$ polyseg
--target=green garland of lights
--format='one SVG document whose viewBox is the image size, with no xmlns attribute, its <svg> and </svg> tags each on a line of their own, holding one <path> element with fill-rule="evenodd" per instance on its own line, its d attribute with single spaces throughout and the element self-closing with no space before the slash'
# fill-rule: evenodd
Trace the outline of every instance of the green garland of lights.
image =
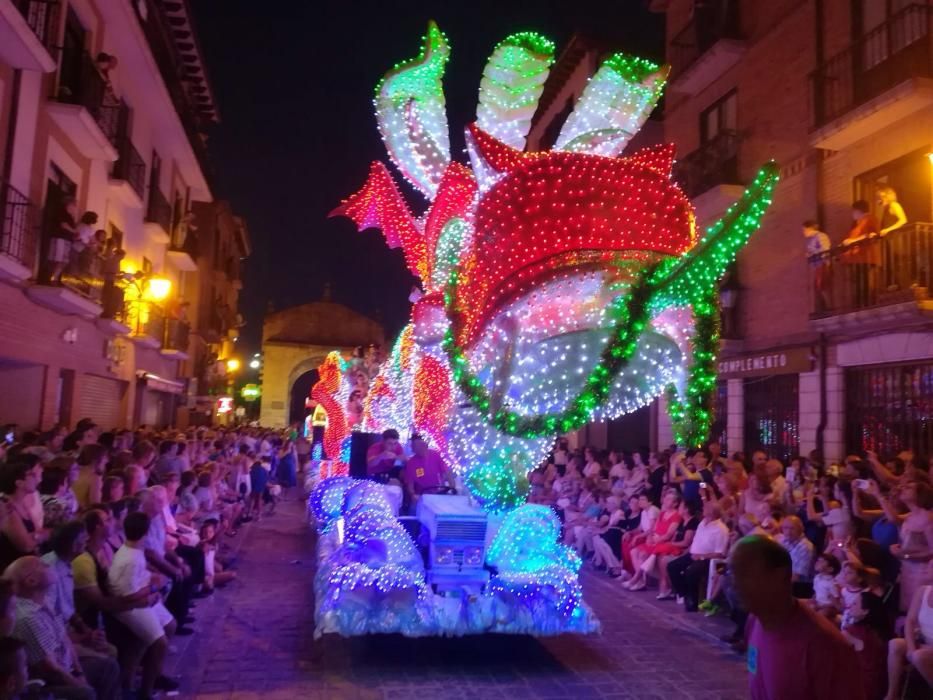
<svg viewBox="0 0 933 700">
<path fill-rule="evenodd" d="M 685 399 L 681 400 L 674 385 L 668 386 L 666 394 L 669 415 L 677 444 L 692 447 L 699 447 L 708 436 L 713 420 L 713 400 L 716 383 L 716 359 L 719 348 L 719 330 L 720 313 L 715 295 L 718 291 L 713 289 L 713 294 L 707 300 L 696 303 L 693 308 L 695 332 L 692 342 L 693 357 L 688 376 Z"/>
<path fill-rule="evenodd" d="M 687 395 L 684 401 L 668 389 L 670 416 L 680 443 L 694 445 L 704 440 L 712 419 L 711 403 L 716 379 L 715 361 L 719 341 L 717 293 L 717 281 L 760 222 L 770 203 L 770 197 L 778 178 L 777 164 L 770 162 L 760 171 L 739 202 L 729 208 L 723 218 L 709 228 L 700 243 L 682 256 L 668 259 L 647 268 L 636 278 L 627 294 L 616 298 L 608 309 L 612 324 L 608 341 L 597 364 L 586 379 L 583 389 L 572 399 L 568 408 L 559 413 L 523 416 L 501 407 L 490 415 L 491 397 L 482 382 L 471 370 L 463 349 L 457 345 L 456 338 L 461 327 L 461 315 L 455 304 L 459 270 L 453 271 L 445 292 L 445 306 L 451 323 L 441 344 L 447 354 L 455 383 L 477 410 L 485 414 L 496 429 L 508 435 L 530 438 L 566 433 L 583 426 L 590 420 L 593 411 L 607 400 L 614 377 L 625 368 L 637 350 L 639 337 L 648 324 L 652 314 L 670 306 L 691 306 L 694 314 L 693 358 L 687 384 Z"/>
<path fill-rule="evenodd" d="M 527 437 L 541 437 L 575 430 L 588 422 L 593 411 L 609 397 L 612 379 L 626 366 L 637 350 L 639 337 L 649 321 L 649 306 L 654 287 L 649 280 L 654 269 L 653 265 L 642 273 L 626 295 L 618 297 L 612 302 L 609 313 L 613 323 L 608 342 L 602 352 L 600 361 L 589 374 L 582 389 L 570 403 L 569 407 L 561 413 L 523 416 L 502 408 L 490 416 L 490 421 L 498 430 L 509 435 Z M 452 321 L 442 343 L 447 353 L 454 379 L 461 391 L 480 412 L 488 412 L 491 404 L 489 394 L 482 382 L 470 371 L 468 360 L 455 341 L 460 313 L 452 307 L 452 300 L 456 298 L 457 272 L 452 275 L 445 297 L 448 314 Z"/>
</svg>

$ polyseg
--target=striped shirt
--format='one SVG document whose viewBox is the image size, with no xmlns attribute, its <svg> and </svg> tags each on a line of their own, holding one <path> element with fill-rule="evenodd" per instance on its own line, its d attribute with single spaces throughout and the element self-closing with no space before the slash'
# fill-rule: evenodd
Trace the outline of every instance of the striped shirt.
<svg viewBox="0 0 933 700">
<path fill-rule="evenodd" d="M 72 647 L 63 622 L 59 619 L 45 606 L 28 599 L 15 597 L 15 611 L 16 619 L 12 636 L 22 641 L 25 645 L 28 665 L 33 666 L 48 658 L 64 669 L 71 670 L 75 665 Z"/>
</svg>

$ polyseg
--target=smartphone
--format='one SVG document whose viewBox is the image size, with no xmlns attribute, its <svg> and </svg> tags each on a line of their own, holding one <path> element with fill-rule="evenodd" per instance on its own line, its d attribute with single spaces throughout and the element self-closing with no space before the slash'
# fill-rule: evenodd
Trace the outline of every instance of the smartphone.
<svg viewBox="0 0 933 700">
<path fill-rule="evenodd" d="M 860 490 L 866 490 L 869 486 L 869 481 L 866 479 L 855 479 L 853 483 L 856 488 Z"/>
<path fill-rule="evenodd" d="M 785 476 L 786 482 L 794 482 L 796 475 L 796 471 L 795 467 L 790 466 L 786 468 Z"/>
<path fill-rule="evenodd" d="M 8 444 L 12 444 L 14 441 L 14 434 L 12 431 L 5 434 L 5 440 Z"/>
</svg>

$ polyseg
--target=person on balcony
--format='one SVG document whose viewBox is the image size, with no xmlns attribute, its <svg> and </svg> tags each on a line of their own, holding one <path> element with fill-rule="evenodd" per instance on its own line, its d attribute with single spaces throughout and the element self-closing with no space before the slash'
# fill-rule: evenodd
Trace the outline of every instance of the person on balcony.
<svg viewBox="0 0 933 700">
<path fill-rule="evenodd" d="M 831 268 L 827 254 L 831 247 L 831 243 L 828 235 L 820 230 L 818 222 L 811 219 L 803 222 L 803 234 L 806 240 L 806 252 L 813 282 L 815 311 L 820 312 L 826 309 L 828 305 L 826 295 L 830 287 L 830 280 Z"/>
<path fill-rule="evenodd" d="M 876 286 L 875 281 L 877 270 L 881 263 L 881 251 L 879 246 L 870 240 L 880 236 L 880 227 L 877 219 L 871 214 L 868 203 L 864 200 L 856 200 L 852 206 L 853 225 L 842 244 L 845 249 L 842 255 L 843 262 L 851 266 L 850 277 L 854 294 L 854 308 L 862 308 L 870 305 L 874 299 Z"/>
<path fill-rule="evenodd" d="M 79 220 L 73 242 L 73 262 L 82 275 L 88 273 L 90 268 L 90 262 L 94 254 L 93 246 L 94 242 L 95 228 L 99 218 L 97 213 L 92 211 L 86 211 Z"/>
<path fill-rule="evenodd" d="M 73 251 L 73 244 L 77 236 L 77 216 L 78 212 L 76 200 L 70 196 L 62 201 L 60 213 L 50 235 L 48 252 L 49 274 L 49 283 L 61 285 L 61 275 L 71 259 Z"/>
<path fill-rule="evenodd" d="M 891 232 L 904 226 L 907 222 L 907 218 L 902 205 L 898 202 L 896 190 L 889 186 L 883 186 L 878 191 L 879 201 L 882 206 L 880 235 L 884 236 Z"/>
<path fill-rule="evenodd" d="M 124 250 L 120 248 L 118 242 L 113 238 L 109 238 L 105 244 L 101 256 L 100 268 L 103 281 L 102 298 L 104 310 L 102 314 L 104 318 L 114 318 L 123 306 L 123 289 L 116 283 L 120 273 L 120 264 L 126 254 Z"/>
</svg>

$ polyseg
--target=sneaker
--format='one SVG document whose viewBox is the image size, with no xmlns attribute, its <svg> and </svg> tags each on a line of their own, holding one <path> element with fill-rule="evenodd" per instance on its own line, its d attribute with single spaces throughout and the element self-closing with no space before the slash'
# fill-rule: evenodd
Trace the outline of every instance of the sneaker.
<svg viewBox="0 0 933 700">
<path fill-rule="evenodd" d="M 698 609 L 705 612 L 715 607 L 711 601 L 707 600 L 704 600 L 698 605 Z"/>
<path fill-rule="evenodd" d="M 704 614 L 706 617 L 710 617 L 714 616 L 719 613 L 720 609 L 718 605 L 712 605 L 712 606 L 704 610 Z M 702 605 L 701 608 L 702 610 Z"/>
<path fill-rule="evenodd" d="M 682 605 L 684 604 L 684 600 L 683 596 L 677 596 L 676 595 L 675 600 L 678 605 Z"/>
</svg>

